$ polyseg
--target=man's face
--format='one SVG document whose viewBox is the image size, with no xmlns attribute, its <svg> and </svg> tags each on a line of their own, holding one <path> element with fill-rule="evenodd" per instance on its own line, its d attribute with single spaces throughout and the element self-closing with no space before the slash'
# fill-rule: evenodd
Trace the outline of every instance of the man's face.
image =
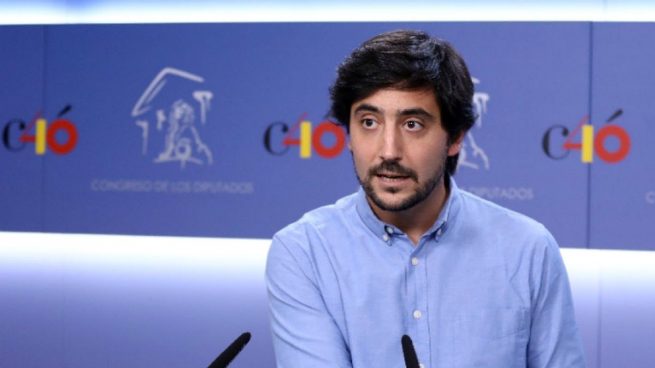
<svg viewBox="0 0 655 368">
<path fill-rule="evenodd" d="M 448 146 L 448 136 L 441 123 L 440 110 L 434 94 L 431 90 L 411 90 L 381 89 L 372 95 L 353 104 L 350 116 L 350 146 L 358 179 L 372 203 L 380 209 L 387 211 L 401 211 L 409 209 L 429 199 L 436 199 L 439 191 L 444 187 L 443 176 L 446 158 L 459 152 L 461 138 L 454 144 Z"/>
</svg>

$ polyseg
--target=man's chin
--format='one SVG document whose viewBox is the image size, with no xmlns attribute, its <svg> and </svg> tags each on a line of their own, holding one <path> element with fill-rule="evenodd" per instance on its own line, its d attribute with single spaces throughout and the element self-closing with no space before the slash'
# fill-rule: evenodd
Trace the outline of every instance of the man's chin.
<svg viewBox="0 0 655 368">
<path fill-rule="evenodd" d="M 385 211 L 396 212 L 408 209 L 407 203 L 409 196 L 404 194 L 399 191 L 393 192 L 388 190 L 383 192 L 376 191 L 369 195 L 370 200 L 380 209 Z"/>
</svg>

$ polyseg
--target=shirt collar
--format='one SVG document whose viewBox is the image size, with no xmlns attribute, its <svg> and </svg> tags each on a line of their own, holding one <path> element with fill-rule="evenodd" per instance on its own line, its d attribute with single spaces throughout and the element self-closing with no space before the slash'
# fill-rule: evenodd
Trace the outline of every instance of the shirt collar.
<svg viewBox="0 0 655 368">
<path fill-rule="evenodd" d="M 366 195 L 361 185 L 356 195 L 356 208 L 359 215 L 366 226 L 375 234 L 382 237 L 387 241 L 391 236 L 403 234 L 401 230 L 394 226 L 381 221 L 375 214 L 368 203 Z M 427 230 L 424 236 L 428 236 L 441 237 L 455 218 L 453 208 L 460 194 L 457 186 L 451 175 L 450 180 L 450 192 L 438 217 L 434 224 Z"/>
</svg>

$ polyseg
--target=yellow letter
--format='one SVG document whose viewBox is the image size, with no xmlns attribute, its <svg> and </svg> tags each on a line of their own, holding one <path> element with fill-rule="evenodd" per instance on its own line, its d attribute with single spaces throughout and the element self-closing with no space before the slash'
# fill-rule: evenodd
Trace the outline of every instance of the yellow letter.
<svg viewBox="0 0 655 368">
<path fill-rule="evenodd" d="M 582 128 L 582 140 L 581 159 L 583 163 L 593 163 L 594 143 L 594 129 L 593 125 L 589 124 L 585 124 Z"/>
<path fill-rule="evenodd" d="M 35 153 L 38 155 L 43 155 L 46 151 L 46 139 L 47 123 L 44 118 L 39 118 L 36 122 L 35 146 Z"/>
<path fill-rule="evenodd" d="M 311 157 L 312 135 L 312 131 L 311 122 L 307 121 L 303 121 L 300 126 L 300 157 L 304 159 Z"/>
</svg>

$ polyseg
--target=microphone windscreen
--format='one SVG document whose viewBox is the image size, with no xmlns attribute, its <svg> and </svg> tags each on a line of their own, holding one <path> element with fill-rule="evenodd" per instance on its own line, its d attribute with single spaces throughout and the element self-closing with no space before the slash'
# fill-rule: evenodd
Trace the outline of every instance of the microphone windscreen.
<svg viewBox="0 0 655 368">
<path fill-rule="evenodd" d="M 419 368 L 418 358 L 415 351 L 411 338 L 407 335 L 403 335 L 401 339 L 401 343 L 406 367 L 409 368 Z"/>
<path fill-rule="evenodd" d="M 208 368 L 226 368 L 231 361 L 236 357 L 243 348 L 249 341 L 252 335 L 248 332 L 242 334 L 227 347 L 209 366 Z"/>
</svg>

